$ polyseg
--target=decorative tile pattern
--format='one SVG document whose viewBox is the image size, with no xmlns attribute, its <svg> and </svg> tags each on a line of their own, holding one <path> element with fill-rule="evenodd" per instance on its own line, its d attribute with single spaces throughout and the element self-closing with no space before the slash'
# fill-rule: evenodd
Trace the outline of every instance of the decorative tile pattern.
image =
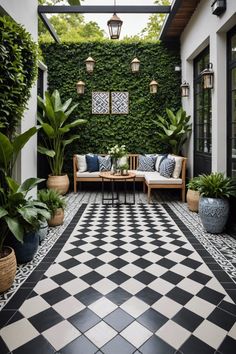
<svg viewBox="0 0 236 354">
<path fill-rule="evenodd" d="M 110 112 L 110 93 L 108 92 L 92 92 L 92 114 L 109 114 Z"/>
<path fill-rule="evenodd" d="M 46 264 L 40 278 L 33 282 L 28 282 L 28 288 L 22 287 L 1 313 L 4 318 L 6 311 L 11 314 L 1 332 L 0 349 L 3 354 L 12 351 L 26 354 L 32 352 L 35 345 L 41 343 L 45 354 L 49 354 L 58 351 L 62 353 L 78 353 L 78 350 L 85 353 L 116 353 L 117 348 L 122 348 L 122 353 L 154 354 L 153 348 L 158 348 L 165 353 L 193 353 L 196 348 L 203 353 L 215 353 L 218 349 L 221 354 L 230 354 L 236 343 L 236 306 L 225 289 L 224 282 L 217 281 L 214 271 L 218 265 L 212 257 L 208 265 L 201 256 L 202 246 L 186 227 L 179 229 L 180 220 L 168 210 L 168 206 L 139 204 L 131 206 L 110 207 L 99 204 L 90 204 L 79 212 L 46 257 Z M 27 331 L 18 339 L 11 339 L 22 330 Z M 217 268 L 219 278 L 224 279 L 224 272 Z M 37 267 L 30 277 L 34 279 L 39 271 Z"/>
<path fill-rule="evenodd" d="M 112 114 L 128 114 L 129 112 L 129 93 L 127 92 L 111 92 L 111 103 L 112 107 L 111 110 Z"/>
</svg>

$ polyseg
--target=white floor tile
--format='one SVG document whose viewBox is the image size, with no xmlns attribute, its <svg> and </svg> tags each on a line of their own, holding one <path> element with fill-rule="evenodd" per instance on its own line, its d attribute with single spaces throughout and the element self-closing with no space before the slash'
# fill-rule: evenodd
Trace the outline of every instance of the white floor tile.
<svg viewBox="0 0 236 354">
<path fill-rule="evenodd" d="M 108 264 L 105 264 L 101 266 L 96 269 L 97 273 L 98 273 L 103 276 L 106 277 L 107 277 L 117 271 L 117 268 L 114 267 Z"/>
<path fill-rule="evenodd" d="M 195 313 L 199 315 L 204 318 L 206 318 L 212 313 L 215 308 L 215 305 L 207 301 L 196 296 L 194 296 L 185 306 L 186 308 Z"/>
<path fill-rule="evenodd" d="M 85 333 L 85 334 L 91 342 L 95 344 L 99 349 L 117 335 L 117 332 L 103 321 L 100 322 L 100 323 L 93 327 Z"/>
<path fill-rule="evenodd" d="M 152 309 L 153 308 L 157 311 L 170 319 L 183 307 L 178 303 L 164 296 L 157 301 L 157 302 L 152 305 Z"/>
<path fill-rule="evenodd" d="M 236 340 L 236 322 L 231 329 L 228 334 L 229 336 Z"/>
<path fill-rule="evenodd" d="M 47 277 L 51 277 L 55 275 L 59 274 L 65 271 L 65 268 L 61 266 L 62 265 L 55 263 L 57 264 L 52 264 L 46 272 L 45 274 Z"/>
<path fill-rule="evenodd" d="M 128 276 L 133 277 L 139 273 L 142 272 L 143 269 L 133 264 L 128 264 L 123 267 L 122 268 L 122 272 L 123 272 L 128 275 Z"/>
<path fill-rule="evenodd" d="M 26 300 L 25 300 L 21 307 L 20 306 L 19 310 L 23 316 L 24 316 L 27 318 L 31 317 L 49 308 L 51 306 L 40 296 L 36 296 Z"/>
<path fill-rule="evenodd" d="M 104 297 L 100 298 L 100 299 L 88 306 L 92 311 L 100 317 L 102 318 L 104 317 L 115 310 L 118 307 L 114 303 Z"/>
<path fill-rule="evenodd" d="M 178 283 L 178 287 L 190 293 L 195 295 L 196 294 L 205 286 L 200 283 L 198 283 L 193 280 L 186 278 L 184 279 Z"/>
<path fill-rule="evenodd" d="M 149 307 L 146 303 L 139 299 L 135 297 L 131 297 L 130 299 L 123 303 L 120 307 L 129 314 L 135 318 L 139 317 L 140 315 L 146 311 Z"/>
<path fill-rule="evenodd" d="M 148 287 L 163 295 L 167 294 L 167 293 L 175 287 L 175 285 L 160 278 L 158 278 L 156 279 L 148 285 Z"/>
<path fill-rule="evenodd" d="M 204 320 L 201 324 L 193 333 L 194 335 L 215 349 L 217 349 L 223 340 L 227 333 L 227 332 L 218 326 L 207 320 Z"/>
<path fill-rule="evenodd" d="M 47 279 L 40 280 L 36 285 L 34 289 L 35 292 L 40 295 L 45 293 L 58 287 L 58 284 L 53 281 L 53 280 L 49 278 L 45 278 Z"/>
<path fill-rule="evenodd" d="M 61 287 L 69 293 L 69 294 L 74 295 L 88 288 L 89 286 L 88 284 L 81 279 L 77 278 L 74 279 L 62 285 Z"/>
<path fill-rule="evenodd" d="M 91 268 L 84 264 L 80 264 L 76 266 L 70 269 L 69 268 L 70 273 L 74 274 L 75 276 L 80 277 L 90 272 L 91 272 Z"/>
<path fill-rule="evenodd" d="M 107 294 L 119 286 L 110 280 L 106 278 L 105 278 L 99 281 L 94 284 L 93 283 L 93 288 L 100 292 L 101 294 L 105 295 Z"/>
<path fill-rule="evenodd" d="M 64 346 L 72 341 L 76 338 L 80 336 L 81 334 L 76 328 L 67 321 L 65 320 L 43 332 L 42 334 L 57 351 L 64 347 Z"/>
<path fill-rule="evenodd" d="M 75 298 L 74 297 L 70 297 L 63 300 L 61 301 L 52 306 L 60 315 L 66 319 L 78 312 L 82 311 L 85 307 L 82 303 Z"/>
<path fill-rule="evenodd" d="M 176 323 L 170 320 L 164 324 L 155 334 L 169 344 L 176 349 L 179 349 L 183 343 L 187 340 L 191 333 Z"/>
<path fill-rule="evenodd" d="M 130 278 L 119 286 L 123 288 L 123 289 L 127 291 L 133 295 L 134 295 L 144 288 L 145 286 L 144 284 L 133 278 Z"/>
<path fill-rule="evenodd" d="M 134 322 L 121 332 L 120 335 L 122 336 L 134 346 L 138 348 L 152 336 L 152 333 L 146 328 L 140 324 L 136 321 L 134 321 Z"/>
</svg>

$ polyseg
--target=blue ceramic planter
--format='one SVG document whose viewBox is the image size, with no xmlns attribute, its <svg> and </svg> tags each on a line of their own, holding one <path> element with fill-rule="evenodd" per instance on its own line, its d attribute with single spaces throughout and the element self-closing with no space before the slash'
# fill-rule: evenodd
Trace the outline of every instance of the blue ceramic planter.
<svg viewBox="0 0 236 354">
<path fill-rule="evenodd" d="M 24 242 L 23 244 L 21 243 L 13 236 L 8 237 L 6 241 L 6 244 L 10 246 L 14 249 L 17 261 L 17 263 L 21 263 L 19 264 L 30 262 L 33 258 L 38 249 L 39 243 L 39 237 L 38 233 L 34 231 L 29 233 L 24 236 Z"/>
<path fill-rule="evenodd" d="M 201 197 L 199 203 L 199 215 L 201 219 L 202 223 L 204 227 L 207 232 L 215 234 L 220 233 L 222 232 L 226 224 L 228 218 L 229 212 L 229 201 L 226 199 Z"/>
</svg>

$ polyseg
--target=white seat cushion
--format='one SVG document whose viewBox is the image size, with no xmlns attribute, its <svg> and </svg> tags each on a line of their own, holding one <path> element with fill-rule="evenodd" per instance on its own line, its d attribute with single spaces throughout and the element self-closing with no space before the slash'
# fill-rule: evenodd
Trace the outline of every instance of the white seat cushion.
<svg viewBox="0 0 236 354">
<path fill-rule="evenodd" d="M 146 180 L 148 184 L 170 184 L 168 185 L 175 184 L 182 184 L 182 179 L 178 178 L 168 178 L 161 176 L 159 172 L 145 172 L 145 180 Z"/>
<path fill-rule="evenodd" d="M 86 178 L 91 177 L 99 177 L 100 171 L 95 171 L 97 172 L 78 172 L 76 173 L 77 177 L 82 177 Z"/>
</svg>

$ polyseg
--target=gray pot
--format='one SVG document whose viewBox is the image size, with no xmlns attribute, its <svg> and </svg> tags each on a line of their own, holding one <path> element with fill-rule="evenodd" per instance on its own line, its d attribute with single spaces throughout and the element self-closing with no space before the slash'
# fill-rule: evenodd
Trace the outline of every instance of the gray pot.
<svg viewBox="0 0 236 354">
<path fill-rule="evenodd" d="M 39 237 L 39 241 L 40 243 L 44 240 L 47 235 L 48 229 L 48 225 L 47 221 L 43 221 L 45 222 L 40 222 L 40 228 L 37 232 L 37 233 Z"/>
<path fill-rule="evenodd" d="M 226 224 L 228 218 L 229 212 L 229 202 L 227 199 L 215 198 L 200 197 L 199 206 L 199 215 L 201 219 L 202 223 L 204 227 L 207 232 L 215 234 L 220 233 L 222 232 Z"/>
</svg>

